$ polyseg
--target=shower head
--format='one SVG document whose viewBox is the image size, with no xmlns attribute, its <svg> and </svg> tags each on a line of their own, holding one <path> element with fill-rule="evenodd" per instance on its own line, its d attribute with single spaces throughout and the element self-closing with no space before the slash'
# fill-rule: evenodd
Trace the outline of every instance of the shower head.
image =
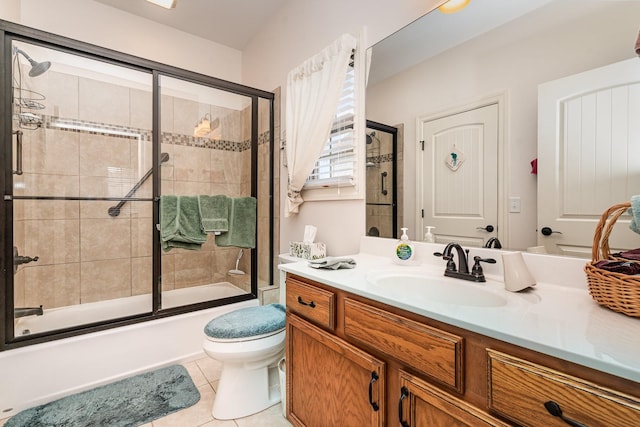
<svg viewBox="0 0 640 427">
<path fill-rule="evenodd" d="M 376 136 L 376 132 L 374 131 L 370 132 L 372 133 L 366 134 L 366 144 L 368 145 L 373 143 L 373 139 L 375 139 L 379 142 L 380 142 L 379 138 Z"/>
<path fill-rule="evenodd" d="M 48 70 L 51 66 L 51 62 L 47 61 L 42 62 L 38 62 L 34 60 L 26 53 L 20 49 L 14 46 L 14 52 L 16 55 L 19 53 L 23 55 L 27 59 L 31 65 L 31 69 L 29 72 L 29 76 L 36 77 L 42 74 Z"/>
</svg>

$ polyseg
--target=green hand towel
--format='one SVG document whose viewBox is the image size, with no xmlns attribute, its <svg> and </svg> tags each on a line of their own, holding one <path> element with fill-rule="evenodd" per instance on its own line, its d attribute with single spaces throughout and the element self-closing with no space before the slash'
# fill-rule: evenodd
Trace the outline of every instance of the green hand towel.
<svg viewBox="0 0 640 427">
<path fill-rule="evenodd" d="M 207 235 L 201 230 L 198 206 L 198 201 L 196 196 L 182 196 L 169 195 L 161 197 L 160 204 L 160 220 L 161 226 L 160 237 L 162 249 L 168 251 L 173 248 L 180 248 L 194 250 L 198 250 L 207 239 Z"/>
<path fill-rule="evenodd" d="M 229 228 L 228 219 L 229 214 L 228 212 L 229 198 L 225 195 L 207 196 L 209 195 L 198 195 L 198 201 L 201 227 L 204 232 L 227 232 Z"/>
<path fill-rule="evenodd" d="M 256 244 L 256 226 L 257 206 L 256 199 L 252 197 L 241 197 L 239 198 L 230 198 L 229 203 L 229 230 L 225 233 L 215 236 L 215 241 L 218 246 L 225 247 L 231 246 L 243 248 L 254 248 Z"/>
</svg>

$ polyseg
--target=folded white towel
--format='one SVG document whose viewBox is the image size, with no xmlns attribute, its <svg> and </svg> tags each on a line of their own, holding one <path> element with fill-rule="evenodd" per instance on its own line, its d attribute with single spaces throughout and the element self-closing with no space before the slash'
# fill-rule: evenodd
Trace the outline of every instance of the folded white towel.
<svg viewBox="0 0 640 427">
<path fill-rule="evenodd" d="M 318 269 L 322 268 L 323 269 L 337 270 L 342 268 L 347 269 L 351 269 L 356 266 L 356 262 L 351 258 L 347 258 L 327 257 L 327 258 L 309 261 L 309 266 Z"/>
</svg>

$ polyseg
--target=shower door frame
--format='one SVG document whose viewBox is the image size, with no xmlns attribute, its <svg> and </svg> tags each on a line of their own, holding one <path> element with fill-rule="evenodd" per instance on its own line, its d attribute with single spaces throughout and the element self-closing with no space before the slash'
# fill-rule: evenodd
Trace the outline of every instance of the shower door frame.
<svg viewBox="0 0 640 427">
<path fill-rule="evenodd" d="M 14 40 L 28 43 L 151 74 L 152 87 L 152 199 L 137 199 L 152 202 L 152 219 L 154 224 L 159 224 L 160 170 L 160 149 L 161 137 L 160 124 L 161 76 L 168 76 L 247 97 L 251 100 L 251 196 L 258 198 L 258 180 L 259 100 L 269 101 L 269 184 L 268 195 L 261 196 L 269 198 L 269 225 L 268 260 L 274 260 L 274 128 L 275 124 L 274 93 L 265 91 L 149 60 L 5 21 L 0 20 L 0 58 L 4 58 L 4 64 L 0 66 L 0 133 L 5 141 L 4 149 L 0 151 L 0 162 L 3 166 L 3 171 L 0 175 L 0 187 L 3 191 L 3 204 L 0 210 L 0 238 L 2 255 L 0 259 L 0 320 L 3 324 L 0 328 L 0 351 L 31 345 L 200 310 L 257 298 L 259 233 L 256 237 L 256 247 L 251 250 L 251 293 L 204 302 L 165 309 L 161 309 L 161 253 L 159 232 L 152 233 L 152 304 L 148 312 L 36 334 L 26 337 L 14 337 L 14 325 L 13 220 L 13 200 L 21 198 L 13 195 L 13 173 L 12 102 L 13 84 L 11 47 Z M 126 197 L 119 198 L 64 198 L 64 200 L 135 200 Z M 273 286 L 273 262 L 269 262 L 268 273 L 268 284 Z"/>
</svg>

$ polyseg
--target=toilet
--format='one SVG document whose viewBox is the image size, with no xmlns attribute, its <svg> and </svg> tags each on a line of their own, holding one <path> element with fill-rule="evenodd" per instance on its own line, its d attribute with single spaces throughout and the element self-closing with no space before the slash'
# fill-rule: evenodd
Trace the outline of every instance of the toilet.
<svg viewBox="0 0 640 427">
<path fill-rule="evenodd" d="M 279 303 L 261 306 L 251 307 L 235 310 L 212 319 L 204 328 L 205 335 L 203 345 L 205 353 L 210 357 L 222 362 L 222 372 L 218 385 L 212 411 L 213 417 L 220 420 L 226 420 L 245 417 L 261 411 L 281 401 L 278 367 L 278 363 L 285 355 L 285 307 Z"/>
</svg>

